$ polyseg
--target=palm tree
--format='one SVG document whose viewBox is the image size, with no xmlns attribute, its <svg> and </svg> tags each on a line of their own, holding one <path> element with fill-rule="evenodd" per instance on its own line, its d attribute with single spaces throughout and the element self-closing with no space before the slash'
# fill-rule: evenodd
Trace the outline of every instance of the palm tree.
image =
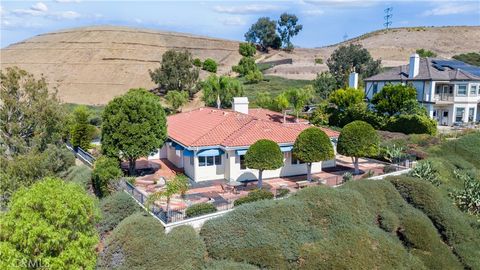
<svg viewBox="0 0 480 270">
<path fill-rule="evenodd" d="M 149 196 L 148 201 L 149 205 L 162 198 L 166 198 L 167 207 L 166 208 L 166 213 L 167 221 L 169 220 L 170 202 L 172 197 L 177 194 L 184 196 L 188 188 L 188 178 L 182 174 L 178 174 L 172 179 L 166 183 L 166 188 L 160 191 L 154 193 Z"/>
</svg>

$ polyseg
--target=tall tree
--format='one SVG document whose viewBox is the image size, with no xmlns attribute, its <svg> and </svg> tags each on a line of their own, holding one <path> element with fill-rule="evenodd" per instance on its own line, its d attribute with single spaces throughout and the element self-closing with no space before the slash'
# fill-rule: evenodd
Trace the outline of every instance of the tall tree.
<svg viewBox="0 0 480 270">
<path fill-rule="evenodd" d="M 394 84 L 388 84 L 383 87 L 381 91 L 374 95 L 372 99 L 372 104 L 374 104 L 376 111 L 381 114 L 386 114 L 392 116 L 400 114 L 408 105 L 410 108 L 412 103 L 417 104 L 417 92 L 415 88 L 410 85 Z"/>
<path fill-rule="evenodd" d="M 92 172 L 92 185 L 97 196 L 100 197 L 104 197 L 114 192 L 116 188 L 117 180 L 122 176 L 122 172 L 120 168 L 120 164 L 116 158 L 111 158 L 103 156 L 95 161 L 94 168 Z"/>
<path fill-rule="evenodd" d="M 335 50 L 327 61 L 327 65 L 331 74 L 333 75 L 337 82 L 337 87 L 339 88 L 347 86 L 349 74 L 354 71 L 360 74 L 360 78 L 366 78 L 374 75 L 380 72 L 381 68 L 381 60 L 374 60 L 368 51 L 359 44 L 350 44 L 347 46 L 342 45 Z"/>
<path fill-rule="evenodd" d="M 74 109 L 71 116 L 71 121 L 72 121 L 70 129 L 70 140 L 71 144 L 75 147 L 80 147 L 84 149 L 89 149 L 91 140 L 94 138 L 95 132 L 95 127 L 90 124 L 89 120 L 90 116 L 90 112 L 86 106 L 79 106 Z"/>
<path fill-rule="evenodd" d="M 252 25 L 245 35 L 245 39 L 247 42 L 260 44 L 262 50 L 267 51 L 269 47 L 276 49 L 281 46 L 281 40 L 276 31 L 276 21 L 272 20 L 267 17 L 260 17 L 256 23 Z"/>
<path fill-rule="evenodd" d="M 289 108 L 290 104 L 289 99 L 286 92 L 282 92 L 281 94 L 277 95 L 273 101 L 272 109 L 273 107 L 274 109 L 274 110 L 282 112 L 283 116 L 283 123 L 287 122 L 286 121 L 286 110 Z"/>
<path fill-rule="evenodd" d="M 259 140 L 249 147 L 245 155 L 245 160 L 247 168 L 255 169 L 259 170 L 259 174 L 257 186 L 258 188 L 262 188 L 262 176 L 264 170 L 274 170 L 279 168 L 283 166 L 283 155 L 278 144 L 273 141 L 266 139 Z"/>
<path fill-rule="evenodd" d="M 292 108 L 295 113 L 296 117 L 296 121 L 298 121 L 299 115 L 299 114 L 303 109 L 306 104 L 312 100 L 314 96 L 312 87 L 308 85 L 302 88 L 293 88 L 286 91 L 286 96 L 288 99 L 289 103 L 292 107 Z"/>
<path fill-rule="evenodd" d="M 167 133 L 167 127 L 165 113 L 161 105 L 158 97 L 144 89 L 130 89 L 127 93 L 110 101 L 105 108 L 103 113 L 102 134 L 102 152 L 108 156 L 129 161 L 129 172 L 132 176 L 135 172 L 135 167 L 136 159 L 149 155 L 153 152 L 162 147 L 166 139 Z"/>
<path fill-rule="evenodd" d="M 0 84 L 1 88 L 0 95 L 0 153 L 6 156 L 10 157 L 27 152 L 31 150 L 37 150 L 42 151 L 46 149 L 48 144 L 60 144 L 64 128 L 66 114 L 59 102 L 56 96 L 56 92 L 49 93 L 45 78 L 36 79 L 33 75 L 16 67 L 9 67 L 4 70 L 0 71 Z"/>
<path fill-rule="evenodd" d="M 68 183 L 60 179 L 47 178 L 35 184 L 30 189 L 22 189 L 15 193 L 9 205 L 9 209 L 0 220 L 0 250 L 2 254 L 15 254 L 15 259 L 2 258 L 0 264 L 6 269 L 17 269 L 21 261 L 37 264 L 37 268 L 60 269 L 95 269 L 96 259 L 95 247 L 99 240 L 95 225 L 99 216 L 95 201 L 77 184 Z"/>
<path fill-rule="evenodd" d="M 165 96 L 165 98 L 167 102 L 173 111 L 177 112 L 176 111 L 187 103 L 189 99 L 189 96 L 187 91 L 177 91 L 173 90 L 175 91 L 169 91 Z"/>
<path fill-rule="evenodd" d="M 277 28 L 281 38 L 283 45 L 284 48 L 289 50 L 293 50 L 293 45 L 291 42 L 291 38 L 299 33 L 303 28 L 302 24 L 297 24 L 298 20 L 297 16 L 293 14 L 284 13 L 280 15 L 280 18 L 278 22 L 278 28 Z"/>
<path fill-rule="evenodd" d="M 354 165 L 355 170 L 355 174 L 359 174 L 359 157 L 363 157 L 374 156 L 379 153 L 379 138 L 377 133 L 373 127 L 369 124 L 363 121 L 354 121 L 344 126 L 341 132 L 338 140 L 337 149 L 338 153 L 347 156 L 351 157 Z"/>
<path fill-rule="evenodd" d="M 193 65 L 193 61 L 191 53 L 187 51 L 167 50 L 162 56 L 161 66 L 153 71 L 149 70 L 152 81 L 156 83 L 161 92 L 167 92 L 173 90 L 189 91 L 191 97 L 197 90 L 197 84 L 199 76 L 199 69 Z"/>
<path fill-rule="evenodd" d="M 363 91 L 358 89 L 351 88 L 348 88 L 344 89 L 339 89 L 331 93 L 329 97 L 329 102 L 335 105 L 337 109 L 342 111 L 352 106 L 363 103 L 365 95 Z"/>
<path fill-rule="evenodd" d="M 322 99 L 327 99 L 330 94 L 331 93 L 335 90 L 337 89 L 337 83 L 335 78 L 328 72 L 323 72 L 319 73 L 314 81 L 313 86 L 318 96 Z"/>
<path fill-rule="evenodd" d="M 311 182 L 311 171 L 312 163 L 315 162 L 330 160 L 334 158 L 334 151 L 333 146 L 329 138 L 324 131 L 318 128 L 314 127 L 310 127 L 302 131 L 297 138 L 294 144 L 293 151 L 293 155 L 298 159 L 306 163 L 307 167 L 307 180 Z"/>
<path fill-rule="evenodd" d="M 202 98 L 206 105 L 212 107 L 216 107 L 218 98 L 220 100 L 220 104 L 222 108 L 228 108 L 232 106 L 233 97 L 237 97 L 242 96 L 244 92 L 243 87 L 237 79 L 224 76 L 219 77 L 215 75 L 210 75 L 203 83 L 202 81 L 203 96 Z"/>
</svg>

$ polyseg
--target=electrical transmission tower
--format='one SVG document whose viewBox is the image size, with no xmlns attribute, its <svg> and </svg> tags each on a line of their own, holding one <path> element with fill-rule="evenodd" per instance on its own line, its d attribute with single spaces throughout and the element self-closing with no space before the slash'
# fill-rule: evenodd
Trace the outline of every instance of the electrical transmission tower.
<svg viewBox="0 0 480 270">
<path fill-rule="evenodd" d="M 384 17 L 385 23 L 383 24 L 386 28 L 388 30 L 392 24 L 393 11 L 393 7 L 389 7 L 384 10 L 385 15 Z"/>
</svg>

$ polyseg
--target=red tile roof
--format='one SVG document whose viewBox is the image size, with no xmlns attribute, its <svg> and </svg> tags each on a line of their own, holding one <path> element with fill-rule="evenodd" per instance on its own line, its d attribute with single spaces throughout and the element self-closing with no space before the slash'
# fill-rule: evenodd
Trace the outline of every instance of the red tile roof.
<svg viewBox="0 0 480 270">
<path fill-rule="evenodd" d="M 220 145 L 227 147 L 248 146 L 260 139 L 269 139 L 279 143 L 293 143 L 300 132 L 305 129 L 311 126 L 306 122 L 295 123 L 294 118 L 290 117 L 287 118 L 287 123 L 283 123 L 283 115 L 275 112 L 263 109 L 249 109 L 249 115 L 229 110 L 222 110 L 211 108 L 201 108 L 191 111 L 172 115 L 167 117 L 168 127 L 168 136 L 172 139 L 188 147 L 194 147 Z M 321 128 L 330 137 L 338 137 L 339 133 L 329 129 Z"/>
</svg>

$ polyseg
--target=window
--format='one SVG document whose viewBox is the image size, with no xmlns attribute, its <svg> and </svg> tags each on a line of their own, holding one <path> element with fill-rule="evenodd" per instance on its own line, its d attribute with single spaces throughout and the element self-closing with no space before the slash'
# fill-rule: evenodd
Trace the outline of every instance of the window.
<svg viewBox="0 0 480 270">
<path fill-rule="evenodd" d="M 238 156 L 240 157 L 240 169 L 244 170 L 247 169 L 245 162 L 245 156 L 243 155 Z"/>
<path fill-rule="evenodd" d="M 471 85 L 470 88 L 470 95 L 475 96 L 477 93 L 477 85 Z"/>
<path fill-rule="evenodd" d="M 292 152 L 291 159 L 291 164 L 293 165 L 300 164 L 304 164 L 305 162 L 298 160 L 293 154 Z"/>
<path fill-rule="evenodd" d="M 474 120 L 474 118 L 475 108 L 469 108 L 468 121 L 469 122 L 473 122 Z"/>
<path fill-rule="evenodd" d="M 455 121 L 457 122 L 463 122 L 463 117 L 465 110 L 465 108 L 462 108 L 459 107 L 457 108 L 456 109 Z"/>
<path fill-rule="evenodd" d="M 378 84 L 377 83 L 373 83 L 372 96 L 376 94 L 378 91 Z"/>
<path fill-rule="evenodd" d="M 200 167 L 205 166 L 221 165 L 221 155 L 217 156 L 209 156 L 205 157 L 201 156 L 198 157 L 199 161 L 199 165 Z"/>
<path fill-rule="evenodd" d="M 467 85 L 458 85 L 457 94 L 457 96 L 466 96 L 467 94 Z"/>
</svg>

